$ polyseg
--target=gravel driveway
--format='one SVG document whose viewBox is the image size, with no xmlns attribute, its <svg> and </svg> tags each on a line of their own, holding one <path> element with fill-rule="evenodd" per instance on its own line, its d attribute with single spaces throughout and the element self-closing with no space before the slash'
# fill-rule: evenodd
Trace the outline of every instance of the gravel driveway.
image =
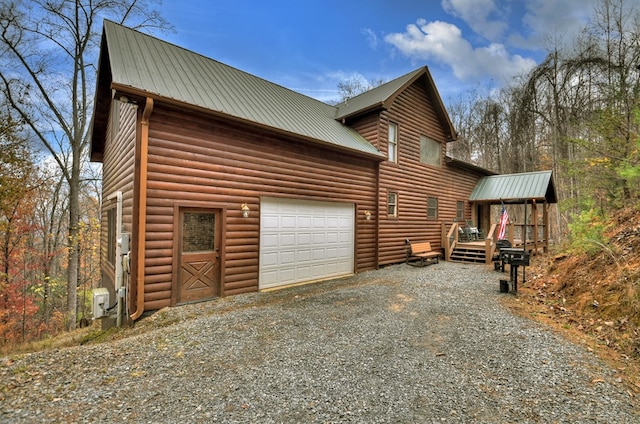
<svg viewBox="0 0 640 424">
<path fill-rule="evenodd" d="M 138 322 L 130 332 L 139 334 L 116 342 L 41 352 L 3 360 L 0 369 L 0 422 L 201 423 L 215 422 L 236 423 L 429 423 L 433 422 L 536 423 L 570 422 L 640 423 L 639 402 L 631 397 L 614 372 L 583 348 L 572 344 L 538 324 L 515 316 L 499 304 L 499 274 L 483 266 L 442 263 L 422 268 L 397 265 L 347 278 L 272 292 L 229 297 L 210 302 L 163 310 Z"/>
</svg>

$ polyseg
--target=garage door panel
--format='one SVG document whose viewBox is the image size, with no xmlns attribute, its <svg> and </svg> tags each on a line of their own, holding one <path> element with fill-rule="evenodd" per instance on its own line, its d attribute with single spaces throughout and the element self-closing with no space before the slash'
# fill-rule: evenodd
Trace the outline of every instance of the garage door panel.
<svg viewBox="0 0 640 424">
<path fill-rule="evenodd" d="M 279 255 L 277 253 L 273 252 L 263 254 L 261 260 L 264 264 L 266 270 L 267 267 L 273 266 L 277 266 L 278 264 Z"/>
<path fill-rule="evenodd" d="M 324 248 L 315 248 L 317 249 L 313 249 L 312 253 L 314 262 L 315 261 L 321 261 L 325 259 L 326 259 L 326 253 Z"/>
<path fill-rule="evenodd" d="M 296 228 L 297 222 L 296 216 L 292 215 L 288 215 L 286 216 L 282 216 L 280 220 L 280 224 L 281 228 Z"/>
<path fill-rule="evenodd" d="M 309 279 L 312 274 L 311 270 L 312 271 L 310 266 L 301 266 L 297 268 L 297 278 L 300 279 Z"/>
<path fill-rule="evenodd" d="M 294 251 L 285 251 L 281 253 L 280 258 L 280 264 L 283 265 L 287 265 L 296 263 L 296 252 Z"/>
<path fill-rule="evenodd" d="M 264 215 L 261 220 L 261 224 L 264 229 L 275 229 L 279 228 L 279 218 L 278 216 L 268 215 Z"/>
<path fill-rule="evenodd" d="M 277 234 L 264 234 L 263 238 L 261 239 L 261 243 L 262 243 L 264 247 L 270 248 L 277 247 L 278 245 L 278 240 L 279 238 Z"/>
<path fill-rule="evenodd" d="M 311 229 L 312 227 L 312 220 L 310 216 L 301 216 L 299 217 L 298 218 L 298 229 Z"/>
<path fill-rule="evenodd" d="M 261 276 L 261 283 L 267 285 L 265 286 L 270 286 L 278 282 L 278 273 L 276 269 L 272 269 L 274 270 L 266 270 L 262 272 L 261 273 L 260 278 Z"/>
<path fill-rule="evenodd" d="M 341 244 L 345 244 L 352 240 L 353 234 L 354 233 L 349 232 L 345 232 L 343 231 L 339 233 L 339 241 Z"/>
<path fill-rule="evenodd" d="M 355 208 L 353 204 L 326 202 L 315 202 L 287 199 L 263 198 L 261 205 L 260 267 L 260 288 L 266 288 L 354 273 Z"/>
<path fill-rule="evenodd" d="M 340 237 L 338 232 L 329 232 L 327 233 L 326 234 L 326 240 L 327 244 L 335 244 L 339 242 L 340 241 Z"/>
<path fill-rule="evenodd" d="M 296 234 L 294 233 L 285 233 L 280 235 L 279 242 L 279 248 L 294 246 L 296 245 Z"/>
<path fill-rule="evenodd" d="M 305 262 L 310 260 L 312 255 L 311 254 L 311 249 L 301 249 L 297 251 L 298 256 L 297 256 L 299 264 L 300 263 Z"/>
<path fill-rule="evenodd" d="M 298 233 L 297 236 L 297 245 L 300 246 L 307 245 L 311 244 L 312 240 L 312 238 L 311 233 L 307 232 L 302 232 L 304 233 Z"/>
<path fill-rule="evenodd" d="M 296 274 L 296 270 L 295 267 L 282 267 L 279 273 L 279 278 L 286 283 L 291 283 L 295 281 Z"/>
</svg>

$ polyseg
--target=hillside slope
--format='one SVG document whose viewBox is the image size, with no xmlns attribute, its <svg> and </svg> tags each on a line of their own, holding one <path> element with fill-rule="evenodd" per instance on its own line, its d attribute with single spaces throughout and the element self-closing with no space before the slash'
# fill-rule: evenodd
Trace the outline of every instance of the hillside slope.
<svg viewBox="0 0 640 424">
<path fill-rule="evenodd" d="M 508 298 L 507 302 L 516 311 L 531 318 L 546 322 L 575 341 L 585 344 L 603 359 L 613 361 L 615 365 L 628 379 L 634 392 L 640 393 L 640 211 L 629 208 L 620 211 L 612 218 L 606 234 L 608 241 L 596 255 L 562 253 L 554 256 L 536 256 L 531 267 L 527 269 L 527 283 L 521 287 L 517 298 Z"/>
</svg>

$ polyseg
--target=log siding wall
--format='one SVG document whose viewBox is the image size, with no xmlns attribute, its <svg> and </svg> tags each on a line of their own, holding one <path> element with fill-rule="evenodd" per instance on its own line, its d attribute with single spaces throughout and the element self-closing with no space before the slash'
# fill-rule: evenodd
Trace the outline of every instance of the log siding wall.
<svg viewBox="0 0 640 424">
<path fill-rule="evenodd" d="M 406 246 L 405 239 L 420 241 L 430 241 L 435 249 L 441 248 L 441 222 L 452 223 L 456 216 L 456 201 L 465 201 L 465 219 L 471 219 L 471 210 L 468 199 L 480 176 L 470 171 L 449 166 L 445 163 L 446 145 L 446 136 L 443 127 L 436 114 L 425 86 L 424 76 L 398 95 L 390 109 L 364 117 L 351 125 L 383 152 L 387 151 L 388 122 L 392 122 L 398 125 L 398 163 L 384 161 L 380 166 L 379 215 L 379 265 L 401 262 L 405 259 Z M 441 166 L 426 165 L 420 162 L 420 138 L 421 134 L 441 143 Z M 387 195 L 390 191 L 398 194 L 398 210 L 397 217 L 387 216 Z M 427 197 L 438 198 L 438 219 L 427 219 Z"/>
<path fill-rule="evenodd" d="M 149 138 L 145 278 L 145 310 L 159 309 L 172 303 L 174 266 L 178 262 L 173 257 L 176 205 L 207 205 L 224 210 L 223 235 L 222 296 L 257 291 L 259 267 L 260 199 L 265 196 L 352 203 L 356 204 L 356 272 L 376 268 L 376 239 L 375 218 L 368 222 L 364 218 L 364 210 L 376 211 L 378 162 L 324 149 L 264 132 L 255 131 L 207 116 L 157 104 L 151 117 Z M 251 217 L 242 219 L 240 205 L 247 202 Z"/>
<path fill-rule="evenodd" d="M 102 286 L 108 288 L 114 297 L 115 279 L 115 269 L 107 260 L 107 210 L 116 207 L 116 199 L 107 199 L 118 191 L 123 192 L 123 232 L 131 234 L 133 229 L 134 178 L 137 112 L 137 106 L 133 104 L 124 104 L 113 99 L 113 104 L 119 103 L 118 107 L 112 107 L 107 130 L 103 158 L 102 199 L 101 222 L 101 243 L 100 247 L 102 279 Z M 117 135 L 112 134 L 114 117 L 114 110 L 119 116 L 115 119 L 119 122 Z"/>
</svg>

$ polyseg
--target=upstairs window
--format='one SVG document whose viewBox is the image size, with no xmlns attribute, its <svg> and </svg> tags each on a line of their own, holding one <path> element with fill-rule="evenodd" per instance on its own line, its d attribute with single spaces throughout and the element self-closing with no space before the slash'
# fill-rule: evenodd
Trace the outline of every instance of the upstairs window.
<svg viewBox="0 0 640 424">
<path fill-rule="evenodd" d="M 388 195 L 387 207 L 388 211 L 388 216 L 393 217 L 397 217 L 398 207 L 398 198 L 397 193 L 393 192 L 389 192 Z"/>
<path fill-rule="evenodd" d="M 114 99 L 112 101 L 112 105 L 110 119 L 110 138 L 113 142 L 117 136 L 120 130 L 121 101 Z"/>
<path fill-rule="evenodd" d="M 442 145 L 438 142 L 423 135 L 420 135 L 420 162 L 429 165 L 440 166 L 442 158 Z"/>
<path fill-rule="evenodd" d="M 434 197 L 428 197 L 427 200 L 427 218 L 430 219 L 438 219 L 438 199 Z"/>
<path fill-rule="evenodd" d="M 397 151 L 398 129 L 397 124 L 390 122 L 388 130 L 388 160 L 392 162 L 397 162 Z"/>
<path fill-rule="evenodd" d="M 456 210 L 456 221 L 461 222 L 465 221 L 464 220 L 464 201 L 457 201 Z"/>
</svg>

